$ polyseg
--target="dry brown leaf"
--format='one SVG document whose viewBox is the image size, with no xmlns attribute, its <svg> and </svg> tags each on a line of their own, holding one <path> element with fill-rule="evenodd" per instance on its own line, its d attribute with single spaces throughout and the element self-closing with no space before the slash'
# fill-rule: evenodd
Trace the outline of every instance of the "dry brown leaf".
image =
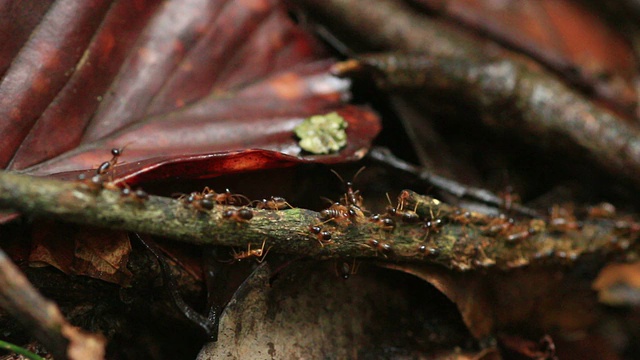
<svg viewBox="0 0 640 360">
<path fill-rule="evenodd" d="M 34 229 L 32 251 L 28 259 L 31 266 L 51 265 L 67 274 L 84 275 L 119 284 L 127 287 L 132 275 L 126 266 L 131 250 L 131 246 L 126 233 L 100 230 L 92 227 L 66 224 L 61 224 L 43 221 Z"/>
<path fill-rule="evenodd" d="M 412 274 L 432 284 L 456 304 L 466 325 L 474 336 L 479 339 L 486 337 L 498 330 L 515 329 L 520 331 L 545 332 L 555 329 L 560 329 L 566 333 L 583 331 L 596 321 L 598 314 L 595 297 L 588 285 L 588 280 L 582 275 L 573 276 L 568 270 L 545 268 L 527 268 L 514 270 L 507 272 L 495 271 L 486 273 L 476 272 L 463 273 L 451 271 L 439 266 L 419 264 L 383 264 L 382 266 Z"/>
</svg>

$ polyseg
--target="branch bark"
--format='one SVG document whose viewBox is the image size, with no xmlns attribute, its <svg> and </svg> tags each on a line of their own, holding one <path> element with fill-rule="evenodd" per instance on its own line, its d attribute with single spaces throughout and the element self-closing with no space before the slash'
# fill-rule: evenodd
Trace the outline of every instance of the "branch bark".
<svg viewBox="0 0 640 360">
<path fill-rule="evenodd" d="M 238 247 L 245 250 L 249 243 L 254 248 L 265 241 L 271 252 L 326 258 L 356 257 L 392 261 L 407 261 L 437 263 L 456 270 L 496 267 L 503 269 L 515 268 L 531 264 L 571 263 L 587 254 L 607 255 L 616 253 L 621 259 L 637 256 L 640 224 L 626 219 L 586 218 L 580 222 L 555 218 L 555 223 L 539 219 L 525 219 L 514 221 L 505 217 L 493 217 L 477 213 L 469 213 L 431 198 L 406 190 L 400 195 L 399 216 L 384 215 L 395 221 L 396 226 L 391 229 L 357 211 L 357 216 L 345 216 L 322 224 L 321 215 L 314 211 L 298 208 L 277 211 L 252 209 L 253 218 L 247 221 L 236 221 L 223 216 L 225 211 L 238 211 L 237 207 L 217 205 L 210 211 L 199 211 L 179 200 L 154 196 L 143 202 L 123 197 L 119 191 L 105 189 L 95 190 L 81 182 L 69 182 L 33 177 L 0 171 L 0 206 L 15 209 L 34 216 L 54 217 L 62 221 L 86 224 L 149 234 L 196 244 L 209 244 Z M 316 224 L 332 234 L 332 242 L 323 245 L 309 228 Z M 415 209 L 420 218 L 404 223 L 402 214 Z M 565 220 L 560 227 L 557 220 Z"/>
</svg>

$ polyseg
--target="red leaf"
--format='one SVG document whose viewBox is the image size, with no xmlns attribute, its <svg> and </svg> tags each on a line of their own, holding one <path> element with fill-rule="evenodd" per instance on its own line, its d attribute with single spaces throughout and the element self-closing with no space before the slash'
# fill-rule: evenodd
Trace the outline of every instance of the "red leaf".
<svg viewBox="0 0 640 360">
<path fill-rule="evenodd" d="M 0 66 L 3 70 L 0 85 L 0 167 L 35 175 L 74 179 L 78 172 L 89 171 L 110 158 L 111 148 L 124 148 L 123 154 L 111 176 L 116 180 L 134 184 L 158 179 L 211 177 L 234 172 L 290 166 L 303 162 L 337 163 L 361 158 L 380 129 L 379 119 L 368 109 L 348 105 L 350 81 L 330 76 L 329 69 L 333 62 L 324 58 L 324 51 L 314 39 L 295 25 L 278 0 L 206 0 L 158 1 L 60 0 L 51 4 L 0 5 L 10 20 L 0 24 L 0 34 L 12 33 L 0 41 Z M 40 228 L 30 260 L 51 264 L 68 273 L 83 274 L 122 284 L 129 280 L 125 265 L 130 248 L 128 240 L 111 242 L 114 233 L 85 231 L 67 234 L 68 242 L 57 241 L 55 228 Z M 320 156 L 304 156 L 293 134 L 293 127 L 308 116 L 338 111 L 349 124 L 347 146 L 338 153 Z"/>
<path fill-rule="evenodd" d="M 568 80 L 587 87 L 596 94 L 616 107 L 632 113 L 637 105 L 637 93 L 634 85 L 638 77 L 635 55 L 628 40 L 605 23 L 600 16 L 589 11 L 577 1 L 565 0 L 521 1 L 458 0 L 442 2 L 441 0 L 413 0 L 441 13 L 446 17 L 489 35 L 498 41 L 523 52 L 559 72 L 563 73 Z"/>
<path fill-rule="evenodd" d="M 349 82 L 328 75 L 330 61 L 315 62 L 322 52 L 314 41 L 291 22 L 283 8 L 274 0 L 231 1 L 217 0 L 191 0 L 187 2 L 168 2 L 160 4 L 148 1 L 109 4 L 98 2 L 86 8 L 83 2 L 53 5 L 5 75 L 0 86 L 7 121 L 0 121 L 0 130 L 9 135 L 1 150 L 0 165 L 12 160 L 8 168 L 38 175 L 45 175 L 93 168 L 110 157 L 109 148 L 127 146 L 122 160 L 131 163 L 156 158 L 159 162 L 190 160 L 192 155 L 208 154 L 249 149 L 265 149 L 297 156 L 300 152 L 291 131 L 295 123 L 310 115 L 340 110 L 348 117 L 352 143 L 339 154 L 315 158 L 325 162 L 347 161 L 359 158 L 379 129 L 378 120 L 369 110 L 346 107 L 343 102 L 348 98 Z M 53 50 L 55 59 L 39 49 L 38 45 Z M 37 54 L 41 68 L 22 59 L 33 59 Z M 66 30 L 61 39 L 46 34 L 59 34 L 63 26 Z M 43 90 L 31 84 L 47 83 Z M 142 170 L 129 168 L 129 173 Z M 150 160 L 144 166 L 154 166 Z"/>
</svg>

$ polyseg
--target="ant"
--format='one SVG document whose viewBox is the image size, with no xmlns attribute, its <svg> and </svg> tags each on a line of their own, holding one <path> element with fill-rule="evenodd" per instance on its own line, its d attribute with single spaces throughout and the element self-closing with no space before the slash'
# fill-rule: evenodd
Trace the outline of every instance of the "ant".
<svg viewBox="0 0 640 360">
<path fill-rule="evenodd" d="M 187 196 L 183 195 L 180 198 L 185 206 L 191 205 L 195 209 L 200 212 L 206 212 L 211 210 L 214 208 L 214 204 L 213 200 L 207 198 L 199 192 L 193 192 Z"/>
<path fill-rule="evenodd" d="M 520 203 L 521 199 L 519 195 L 515 192 L 513 186 L 507 185 L 503 191 L 498 194 L 502 201 L 501 205 L 503 209 L 507 212 L 511 211 L 514 205 Z"/>
<path fill-rule="evenodd" d="M 347 206 L 340 203 L 336 202 L 326 209 L 321 211 L 320 214 L 321 219 L 326 221 L 335 220 L 341 221 L 345 219 L 350 220 L 354 220 L 364 218 L 364 214 L 360 208 L 354 205 Z"/>
<path fill-rule="evenodd" d="M 251 202 L 246 196 L 239 194 L 232 194 L 228 188 L 222 193 L 218 193 L 208 188 L 210 187 L 205 187 L 201 193 L 204 199 L 208 199 L 214 201 L 219 204 L 224 205 L 234 205 L 243 203 L 241 200 L 246 200 L 247 204 L 250 204 Z"/>
<path fill-rule="evenodd" d="M 532 228 L 529 228 L 516 232 L 508 234 L 505 238 L 507 242 L 511 242 L 512 243 L 521 241 L 525 240 L 536 233 L 536 230 Z"/>
<path fill-rule="evenodd" d="M 471 212 L 467 211 L 463 212 L 462 210 L 458 209 L 456 210 L 455 210 L 452 216 L 450 214 L 450 220 L 455 223 L 457 223 L 464 226 L 465 225 L 470 224 L 472 221 L 473 216 Z"/>
<path fill-rule="evenodd" d="M 353 177 L 351 181 L 345 182 L 343 178 L 335 171 L 332 168 L 331 170 L 340 180 L 344 184 L 346 188 L 346 192 L 340 200 L 343 205 L 348 206 L 352 205 L 357 207 L 361 209 L 363 208 L 363 197 L 359 194 L 359 190 L 353 191 L 353 183 L 357 177 L 366 167 L 362 166 L 356 173 Z"/>
<path fill-rule="evenodd" d="M 320 225 L 324 224 L 326 221 L 322 223 L 317 225 L 312 225 L 308 228 L 312 233 L 316 235 L 316 238 L 322 247 L 324 247 L 324 245 L 332 242 L 332 233 L 328 231 L 323 231 L 321 226 Z"/>
<path fill-rule="evenodd" d="M 385 253 L 389 253 L 393 250 L 391 244 L 385 242 L 381 242 L 375 239 L 371 239 L 367 241 L 367 245 L 375 250 L 377 255 L 378 250 L 384 253 L 382 254 L 386 257 Z"/>
<path fill-rule="evenodd" d="M 535 219 L 530 221 L 528 225 L 524 225 L 514 226 L 515 230 L 508 233 L 505 238 L 507 242 L 517 242 L 525 240 L 534 235 L 539 233 L 544 230 L 546 225 L 542 220 L 537 220 Z"/>
<path fill-rule="evenodd" d="M 422 254 L 426 254 L 431 257 L 438 257 L 440 254 L 440 250 L 439 250 L 436 248 L 431 247 L 429 248 L 428 249 L 426 245 L 420 245 L 418 248 L 418 252 Z"/>
<path fill-rule="evenodd" d="M 503 214 L 498 217 L 494 218 L 489 221 L 487 225 L 481 228 L 482 233 L 485 235 L 490 235 L 503 234 L 515 225 L 515 220 L 512 218 L 506 218 Z"/>
<path fill-rule="evenodd" d="M 233 258 L 230 262 L 240 261 L 248 258 L 255 257 L 258 263 L 262 263 L 265 259 L 267 254 L 271 248 L 270 246 L 266 251 L 264 250 L 266 242 L 266 238 L 262 244 L 261 248 L 252 250 L 250 242 L 247 246 L 247 251 L 236 252 L 234 249 L 232 249 L 233 253 L 232 254 Z"/>
<path fill-rule="evenodd" d="M 391 216 L 400 216 L 403 222 L 409 224 L 414 224 L 420 221 L 422 219 L 417 212 L 417 208 L 421 202 L 419 201 L 417 202 L 413 210 L 404 210 L 405 199 L 410 195 L 405 189 L 398 198 L 398 203 L 396 207 L 393 207 L 392 203 L 388 194 L 386 194 L 389 205 L 387 208 L 387 213 Z"/>
<path fill-rule="evenodd" d="M 587 207 L 588 217 L 592 219 L 596 219 L 600 218 L 603 219 L 607 219 L 614 218 L 616 214 L 616 210 L 615 206 L 610 203 L 603 202 L 598 205 Z"/>
<path fill-rule="evenodd" d="M 396 207 L 396 211 L 402 211 L 406 202 L 410 197 L 410 193 L 406 190 L 403 190 L 398 196 L 398 202 Z M 390 203 L 391 203 L 389 198 L 387 193 L 387 198 L 388 198 Z"/>
<path fill-rule="evenodd" d="M 123 151 L 126 146 L 126 144 L 124 147 L 117 149 L 119 148 L 112 148 L 111 150 L 112 158 L 109 160 L 104 162 L 97 168 L 96 173 L 98 175 L 105 175 L 111 168 L 115 168 L 115 167 L 118 162 L 119 157 L 121 156 Z"/>
<path fill-rule="evenodd" d="M 92 191 L 97 192 L 102 189 L 103 189 L 104 185 L 104 180 L 105 180 L 102 175 L 97 174 L 87 179 L 87 175 L 83 173 L 78 175 L 77 180 L 81 182 Z"/>
<path fill-rule="evenodd" d="M 618 234 L 622 236 L 627 236 L 632 235 L 640 231 L 640 223 L 635 222 L 632 218 L 624 218 L 614 222 L 614 231 Z"/>
<path fill-rule="evenodd" d="M 103 189 L 107 185 L 105 182 L 105 176 L 109 170 L 117 164 L 119 158 L 122 154 L 124 147 L 120 148 L 113 148 L 111 151 L 112 157 L 110 160 L 106 161 L 99 165 L 96 171 L 95 175 L 87 179 L 87 174 L 82 174 L 78 175 L 78 180 L 83 182 L 92 190 L 97 191 Z M 110 186 L 112 189 L 116 186 Z"/>
<path fill-rule="evenodd" d="M 140 189 L 133 190 L 128 186 L 125 183 L 125 187 L 120 190 L 120 193 L 122 197 L 130 199 L 135 202 L 141 204 L 145 202 L 145 201 L 149 199 L 149 195 L 144 190 Z"/>
<path fill-rule="evenodd" d="M 230 219 L 235 221 L 238 222 L 247 222 L 252 219 L 254 215 L 252 210 L 245 208 L 241 208 L 237 210 L 226 210 L 222 213 L 222 217 L 226 219 Z"/>
<path fill-rule="evenodd" d="M 406 210 L 402 212 L 402 220 L 404 223 L 413 224 L 419 222 L 421 219 L 419 215 L 418 215 L 416 211 L 418 206 L 420 202 L 418 201 L 415 206 L 414 210 Z"/>
<path fill-rule="evenodd" d="M 339 266 L 337 261 L 336 260 L 335 267 L 335 271 L 337 276 L 342 278 L 346 280 L 352 275 L 356 275 L 360 265 L 360 263 L 357 263 L 355 258 L 354 257 L 352 264 L 343 261 Z"/>
<path fill-rule="evenodd" d="M 576 219 L 574 215 L 572 206 L 568 205 L 564 207 L 558 205 L 554 205 L 551 210 L 549 222 L 549 226 L 551 231 L 565 232 L 575 230 L 579 230 L 582 226 Z"/>
<path fill-rule="evenodd" d="M 294 209 L 284 198 L 271 196 L 270 199 L 256 200 L 251 203 L 256 203 L 255 208 L 257 209 L 278 210 L 282 210 L 288 207 Z"/>
<path fill-rule="evenodd" d="M 436 233 L 440 231 L 440 228 L 443 222 L 442 219 L 438 218 L 432 218 L 432 219 L 425 221 L 423 225 L 422 224 L 422 228 L 427 230 L 427 238 L 429 233 L 431 231 L 432 231 Z"/>
<path fill-rule="evenodd" d="M 382 216 L 379 214 L 375 214 L 369 217 L 369 221 L 370 221 L 380 226 L 380 228 L 384 231 L 391 232 L 395 229 L 396 225 L 394 220 L 393 219 L 388 217 Z"/>
</svg>

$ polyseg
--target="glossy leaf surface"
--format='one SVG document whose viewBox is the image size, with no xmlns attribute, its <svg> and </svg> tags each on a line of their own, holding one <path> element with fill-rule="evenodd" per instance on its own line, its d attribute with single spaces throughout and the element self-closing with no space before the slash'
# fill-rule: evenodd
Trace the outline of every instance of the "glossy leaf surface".
<svg viewBox="0 0 640 360">
<path fill-rule="evenodd" d="M 81 172 L 93 174 L 98 166 L 112 158 L 111 148 L 123 149 L 115 168 L 108 171 L 108 179 L 132 185 L 162 179 L 201 179 L 237 172 L 292 166 L 304 162 L 338 163 L 362 158 L 380 129 L 379 118 L 369 109 L 348 105 L 350 81 L 332 76 L 328 71 L 334 61 L 327 58 L 324 50 L 311 36 L 292 21 L 283 5 L 278 0 L 203 0 L 171 1 L 143 0 L 119 2 L 106 0 L 65 1 L 35 4 L 0 2 L 0 10 L 11 19 L 0 26 L 0 53 L 0 167 L 40 176 L 53 176 L 74 181 Z M 36 229 L 30 262 L 50 264 L 67 273 L 82 274 L 125 285 L 130 277 L 125 267 L 131 247 L 125 234 L 51 226 Z M 314 156 L 302 152 L 292 129 L 307 117 L 337 111 L 348 122 L 347 145 L 336 153 Z M 66 234 L 65 240 L 56 238 L 61 232 Z"/>
<path fill-rule="evenodd" d="M 349 97 L 349 82 L 327 74 L 331 61 L 317 61 L 324 53 L 311 37 L 294 25 L 277 1 L 214 1 L 194 0 L 180 3 L 146 1 L 119 3 L 97 2 L 93 4 L 78 2 L 54 3 L 35 28 L 3 76 L 0 88 L 6 120 L 0 123 L 0 131 L 6 139 L 0 152 L 0 164 L 32 174 L 45 175 L 93 168 L 110 158 L 109 149 L 125 148 L 121 162 L 131 165 L 116 175 L 121 176 L 154 166 L 153 157 L 158 163 L 192 161 L 192 156 L 233 151 L 234 156 L 244 149 L 261 149 L 297 156 L 300 152 L 291 129 L 306 117 L 336 110 L 344 112 L 351 129 L 349 146 L 337 155 L 315 158 L 311 161 L 338 162 L 359 158 L 379 129 L 378 119 L 368 110 L 343 105 Z M 28 23 L 29 19 L 17 13 L 15 21 Z M 194 171 L 191 176 L 204 178 L 208 175 Z M 208 163 L 199 167 L 205 171 L 216 164 Z M 224 156 L 209 157 L 212 162 L 220 161 Z"/>
</svg>

